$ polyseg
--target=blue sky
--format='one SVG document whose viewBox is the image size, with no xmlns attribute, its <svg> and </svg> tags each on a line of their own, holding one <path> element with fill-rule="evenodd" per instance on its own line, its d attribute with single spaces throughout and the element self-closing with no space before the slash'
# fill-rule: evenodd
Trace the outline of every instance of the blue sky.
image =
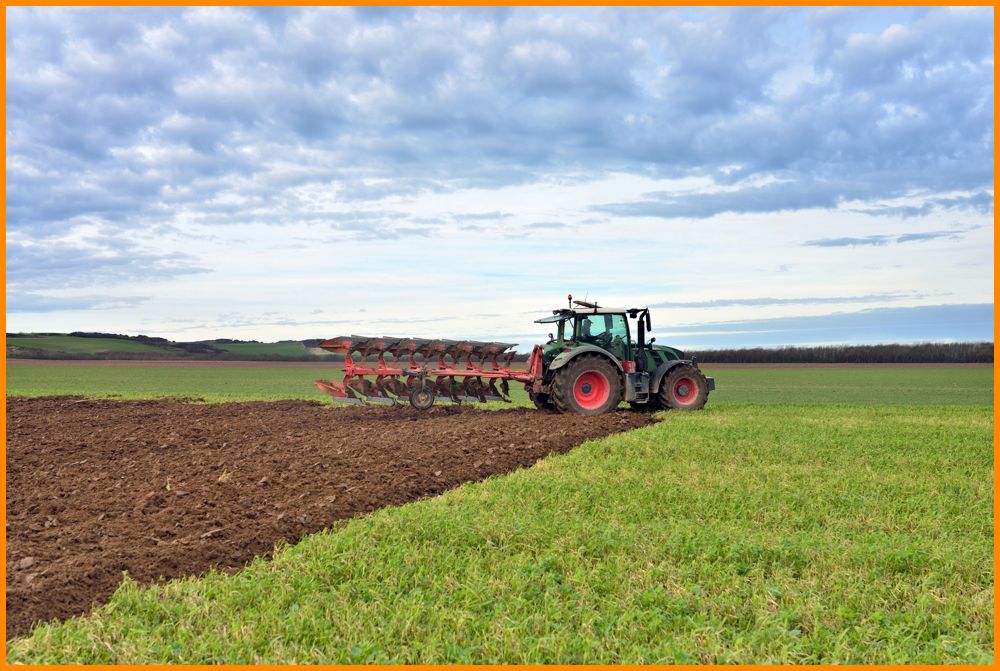
<svg viewBox="0 0 1000 671">
<path fill-rule="evenodd" d="M 993 339 L 993 8 L 444 8 L 205 8 L 7 8 L 7 331 L 99 330 L 190 339 L 225 337 L 277 340 L 357 333 L 513 339 L 526 345 L 546 335 L 532 322 L 571 293 L 610 305 L 654 305 L 654 332 L 662 341 L 686 347 Z"/>
</svg>

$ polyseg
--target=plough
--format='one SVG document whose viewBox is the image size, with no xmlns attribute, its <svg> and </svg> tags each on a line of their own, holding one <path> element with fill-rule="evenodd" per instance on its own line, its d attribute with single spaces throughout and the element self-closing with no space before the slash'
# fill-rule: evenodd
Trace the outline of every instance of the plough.
<svg viewBox="0 0 1000 671">
<path fill-rule="evenodd" d="M 396 404 L 407 401 L 417 409 L 426 409 L 436 401 L 464 402 L 509 401 L 509 381 L 532 383 L 541 365 L 540 355 L 533 356 L 528 369 L 515 370 L 510 367 L 515 354 L 514 343 L 352 336 L 334 338 L 323 342 L 319 347 L 344 356 L 344 376 L 342 381 L 318 380 L 316 386 L 339 402 Z M 386 355 L 391 356 L 391 363 L 386 361 Z"/>
</svg>

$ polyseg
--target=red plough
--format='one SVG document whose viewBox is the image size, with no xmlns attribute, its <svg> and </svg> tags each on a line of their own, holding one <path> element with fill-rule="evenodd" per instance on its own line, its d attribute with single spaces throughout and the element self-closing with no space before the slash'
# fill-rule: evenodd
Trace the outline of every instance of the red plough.
<svg viewBox="0 0 1000 671">
<path fill-rule="evenodd" d="M 509 381 L 531 385 L 542 373 L 542 349 L 536 346 L 532 353 L 527 371 L 510 368 L 515 352 L 511 343 L 403 338 L 349 336 L 328 339 L 319 347 L 344 356 L 344 376 L 342 381 L 316 380 L 316 386 L 338 402 L 398 404 L 407 401 L 419 410 L 429 408 L 435 401 L 464 402 L 509 401 Z M 386 355 L 390 356 L 392 362 L 386 362 Z"/>
</svg>

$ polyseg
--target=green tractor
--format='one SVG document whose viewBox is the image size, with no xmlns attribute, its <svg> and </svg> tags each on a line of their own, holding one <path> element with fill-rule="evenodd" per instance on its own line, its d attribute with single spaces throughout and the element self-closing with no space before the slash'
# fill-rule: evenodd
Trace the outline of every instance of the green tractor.
<svg viewBox="0 0 1000 671">
<path fill-rule="evenodd" d="M 714 379 L 704 375 L 695 360 L 689 359 L 679 349 L 653 344 L 656 338 L 645 339 L 652 327 L 648 308 L 610 308 L 583 301 L 574 301 L 570 295 L 570 307 L 553 311 L 552 315 L 535 322 L 556 325 L 546 344 L 541 347 L 541 372 L 526 386 L 535 407 L 567 413 L 598 414 L 613 410 L 624 400 L 635 409 L 675 409 L 692 410 L 702 408 L 715 386 Z"/>
</svg>

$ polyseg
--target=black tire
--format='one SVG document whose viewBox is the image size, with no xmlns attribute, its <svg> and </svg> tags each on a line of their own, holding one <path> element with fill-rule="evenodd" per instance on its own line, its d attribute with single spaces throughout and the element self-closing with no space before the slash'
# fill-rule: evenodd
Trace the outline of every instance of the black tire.
<svg viewBox="0 0 1000 671">
<path fill-rule="evenodd" d="M 548 394 L 543 393 L 535 394 L 534 392 L 528 391 L 529 398 L 537 409 L 545 411 L 554 412 L 556 409 Z"/>
<path fill-rule="evenodd" d="M 556 371 L 550 390 L 550 398 L 558 412 L 588 415 L 601 414 L 615 410 L 622 399 L 623 387 L 621 374 L 615 365 L 606 357 L 595 354 L 582 354 L 573 359 L 563 367 Z"/>
<path fill-rule="evenodd" d="M 659 402 L 664 407 L 672 409 L 695 410 L 703 408 L 707 401 L 709 392 L 707 380 L 703 373 L 696 367 L 687 364 L 677 366 L 670 370 L 661 381 L 658 393 Z"/>
<path fill-rule="evenodd" d="M 409 396 L 409 401 L 412 407 L 418 410 L 423 411 L 430 409 L 434 402 L 435 397 L 433 388 L 430 385 L 424 384 L 411 388 Z"/>
</svg>

